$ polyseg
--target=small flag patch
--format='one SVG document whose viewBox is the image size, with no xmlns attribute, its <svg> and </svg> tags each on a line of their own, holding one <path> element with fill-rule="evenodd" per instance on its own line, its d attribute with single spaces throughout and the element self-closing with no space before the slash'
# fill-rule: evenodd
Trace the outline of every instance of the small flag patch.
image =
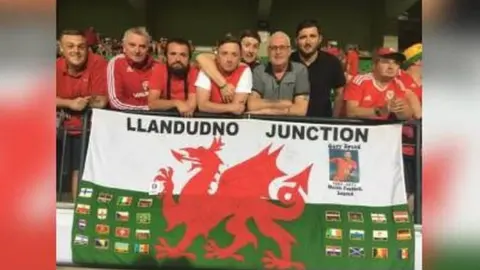
<svg viewBox="0 0 480 270">
<path fill-rule="evenodd" d="M 112 200 L 113 196 L 114 195 L 107 193 L 103 193 L 103 192 L 99 194 L 97 198 L 97 201 L 101 203 L 108 203 Z"/>
<path fill-rule="evenodd" d="M 137 206 L 140 208 L 148 208 L 152 206 L 153 204 L 153 199 L 142 198 L 144 199 L 139 199 Z"/>
<path fill-rule="evenodd" d="M 115 229 L 115 236 L 121 238 L 128 238 L 130 233 L 130 229 L 128 228 L 122 227 L 118 227 L 116 228 Z"/>
<path fill-rule="evenodd" d="M 135 244 L 134 248 L 134 252 L 140 254 L 149 254 L 149 245 L 147 244 Z"/>
<path fill-rule="evenodd" d="M 137 229 L 135 232 L 136 238 L 136 239 L 141 240 L 146 240 L 150 238 L 150 230 Z"/>
<path fill-rule="evenodd" d="M 110 230 L 109 229 L 109 225 L 103 224 L 97 224 L 95 228 L 96 233 L 101 235 L 105 235 L 109 234 Z"/>
<path fill-rule="evenodd" d="M 86 204 L 77 204 L 76 211 L 77 214 L 81 214 L 88 215 L 90 212 L 90 207 L 91 209 L 90 205 Z"/>
<path fill-rule="evenodd" d="M 79 234 L 76 234 L 74 240 L 74 244 L 77 245 L 88 245 L 88 236 L 83 235 Z"/>
<path fill-rule="evenodd" d="M 349 212 L 348 214 L 348 218 L 349 222 L 363 223 L 364 222 L 363 213 L 359 212 Z"/>
<path fill-rule="evenodd" d="M 119 242 L 115 242 L 114 247 L 114 251 L 118 253 L 128 253 L 129 251 L 129 244 L 127 243 Z"/>
<path fill-rule="evenodd" d="M 341 216 L 339 211 L 326 211 L 325 213 L 325 217 L 327 222 L 340 222 L 341 220 Z"/>
<path fill-rule="evenodd" d="M 397 232 L 397 240 L 403 241 L 404 240 L 411 240 L 412 238 L 411 230 L 409 229 L 398 229 Z"/>
<path fill-rule="evenodd" d="M 80 192 L 79 192 L 78 196 L 84 198 L 91 198 L 93 194 L 93 189 L 91 188 L 81 188 Z"/>
<path fill-rule="evenodd" d="M 358 247 L 350 247 L 349 250 L 349 255 L 350 257 L 359 258 L 363 258 L 365 257 L 365 253 L 364 248 Z"/>
<path fill-rule="evenodd" d="M 98 208 L 97 211 L 97 217 L 99 220 L 103 220 L 107 219 L 108 212 L 107 208 Z"/>
<path fill-rule="evenodd" d="M 326 246 L 325 253 L 326 251 L 326 256 L 338 257 L 341 256 L 341 247 L 339 246 Z"/>
<path fill-rule="evenodd" d="M 350 240 L 357 241 L 363 241 L 365 237 L 365 233 L 364 230 L 352 230 L 354 229 L 350 230 Z"/>
<path fill-rule="evenodd" d="M 373 248 L 372 251 L 372 255 L 374 259 L 387 259 L 388 257 L 388 249 L 386 248 Z"/>
<path fill-rule="evenodd" d="M 386 216 L 385 214 L 377 213 L 371 213 L 371 218 L 373 223 L 386 223 L 387 221 Z"/>
<path fill-rule="evenodd" d="M 139 224 L 150 224 L 151 220 L 151 214 L 149 213 L 137 213 L 136 216 L 136 222 Z"/>
<path fill-rule="evenodd" d="M 98 238 L 96 239 L 95 240 L 95 247 L 98 249 L 108 249 L 109 245 L 109 240 L 107 239 L 102 239 Z"/>
<path fill-rule="evenodd" d="M 398 258 L 402 260 L 408 260 L 409 258 L 409 252 L 408 248 L 400 248 L 398 251 Z"/>
<path fill-rule="evenodd" d="M 326 238 L 330 239 L 341 240 L 342 238 L 342 229 L 332 228 L 328 228 L 326 232 Z"/>
<path fill-rule="evenodd" d="M 84 230 L 86 228 L 87 224 L 87 220 L 85 219 L 79 219 L 78 222 L 78 226 L 79 230 Z"/>
<path fill-rule="evenodd" d="M 120 196 L 118 199 L 117 205 L 122 206 L 130 206 L 132 204 L 133 198 L 129 196 Z"/>
<path fill-rule="evenodd" d="M 117 211 L 116 214 L 116 221 L 127 222 L 129 219 L 129 212 L 125 211 Z"/>
<path fill-rule="evenodd" d="M 406 211 L 394 211 L 393 214 L 394 222 L 397 223 L 409 223 L 409 213 Z"/>
<path fill-rule="evenodd" d="M 386 230 L 374 230 L 373 233 L 373 240 L 376 241 L 387 241 L 388 239 L 388 231 Z"/>
</svg>

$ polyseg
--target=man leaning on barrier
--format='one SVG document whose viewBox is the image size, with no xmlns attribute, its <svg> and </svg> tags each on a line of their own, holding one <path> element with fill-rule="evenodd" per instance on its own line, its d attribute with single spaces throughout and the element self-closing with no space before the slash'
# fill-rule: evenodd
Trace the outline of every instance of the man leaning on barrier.
<svg viewBox="0 0 480 270">
<path fill-rule="evenodd" d="M 56 94 L 56 105 L 57 109 L 63 109 L 67 110 L 67 118 L 64 122 L 63 125 L 68 135 L 66 143 L 64 141 L 66 156 L 71 157 L 72 189 L 71 188 L 73 199 L 76 196 L 81 154 L 81 148 L 82 118 L 83 112 L 86 107 L 102 108 L 106 106 L 107 102 L 106 68 L 107 64 L 105 59 L 98 55 L 88 52 L 88 48 L 86 38 L 82 32 L 74 30 L 68 30 L 61 33 L 59 41 L 59 45 L 62 55 L 57 61 L 56 66 L 57 87 Z"/>
<path fill-rule="evenodd" d="M 291 45 L 290 38 L 284 32 L 276 32 L 270 37 L 268 49 L 269 53 L 269 63 L 265 65 L 261 65 L 255 68 L 253 72 L 253 89 L 247 104 L 249 113 L 253 114 L 276 115 L 295 115 L 302 116 L 306 115 L 310 90 L 309 77 L 307 68 L 302 64 L 289 61 L 291 53 Z"/>
<path fill-rule="evenodd" d="M 218 69 L 225 78 L 227 83 L 235 86 L 235 94 L 232 101 L 225 100 L 222 94 L 222 88 L 212 80 L 202 71 L 199 72 L 195 85 L 197 88 L 197 102 L 199 111 L 211 113 L 232 113 L 238 115 L 244 113 L 246 100 L 252 89 L 252 73 L 250 69 L 247 65 L 240 65 L 241 57 L 241 46 L 239 41 L 231 37 L 228 37 L 219 42 L 218 53 L 216 56 L 216 65 Z"/>
<path fill-rule="evenodd" d="M 166 111 L 174 109 L 178 111 L 183 116 L 190 117 L 197 108 L 195 83 L 198 73 L 198 69 L 190 65 L 191 49 L 189 42 L 182 39 L 170 39 L 167 44 L 165 53 L 166 57 L 166 64 L 161 64 L 153 68 L 148 99 L 148 103 L 150 110 L 157 110 Z"/>
<path fill-rule="evenodd" d="M 125 33 L 123 39 L 123 53 L 116 56 L 109 61 L 107 72 L 108 81 L 109 104 L 112 108 L 120 110 L 149 110 L 147 99 L 150 79 L 153 68 L 158 64 L 149 53 L 150 42 L 151 38 L 145 28 L 141 27 L 128 29 Z"/>
<path fill-rule="evenodd" d="M 347 85 L 345 89 L 344 98 L 346 102 L 346 112 L 348 117 L 359 118 L 385 119 L 394 118 L 405 120 L 411 119 L 413 114 L 411 108 L 405 98 L 405 93 L 395 79 L 399 72 L 400 65 L 405 59 L 404 55 L 390 48 L 380 48 L 376 53 L 373 59 L 373 69 L 371 73 L 355 76 Z"/>
<path fill-rule="evenodd" d="M 209 53 L 201 53 L 196 57 L 196 61 L 204 73 L 215 83 L 220 86 L 223 99 L 227 101 L 232 101 L 235 93 L 235 86 L 227 82 L 226 78 L 222 74 L 217 67 L 215 54 Z M 248 65 L 252 70 L 261 63 L 258 60 L 258 53 L 261 40 L 259 35 L 257 32 L 250 30 L 245 30 L 240 34 L 241 54 L 241 58 L 242 64 Z"/>
</svg>

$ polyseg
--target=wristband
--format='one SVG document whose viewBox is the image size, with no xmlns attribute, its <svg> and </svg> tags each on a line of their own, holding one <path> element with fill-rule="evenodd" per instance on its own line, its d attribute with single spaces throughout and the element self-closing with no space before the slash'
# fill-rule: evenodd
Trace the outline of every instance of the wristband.
<svg viewBox="0 0 480 270">
<path fill-rule="evenodd" d="M 377 116 L 381 116 L 381 109 L 379 108 L 374 108 L 374 114 Z"/>
<path fill-rule="evenodd" d="M 222 90 L 226 87 L 227 87 L 228 83 L 225 83 L 224 85 L 219 88 Z"/>
</svg>

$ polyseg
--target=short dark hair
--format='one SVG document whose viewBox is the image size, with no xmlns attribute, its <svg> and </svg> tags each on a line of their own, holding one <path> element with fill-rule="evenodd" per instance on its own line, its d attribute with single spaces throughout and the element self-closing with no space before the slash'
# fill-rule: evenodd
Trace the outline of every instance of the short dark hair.
<svg viewBox="0 0 480 270">
<path fill-rule="evenodd" d="M 240 42 L 246 37 L 254 38 L 255 39 L 260 43 L 261 43 L 261 39 L 258 33 L 258 32 L 252 30 L 246 29 L 241 32 L 239 36 L 240 38 L 239 37 Z"/>
<path fill-rule="evenodd" d="M 173 43 L 186 46 L 188 49 L 189 53 L 189 57 L 190 57 L 192 53 L 192 49 L 190 43 L 186 39 L 180 38 L 171 38 L 173 39 L 168 39 L 168 40 L 165 46 L 165 56 L 168 52 L 168 48 L 171 43 Z"/>
<path fill-rule="evenodd" d="M 85 37 L 85 33 L 82 31 L 73 29 L 69 29 L 67 30 L 63 30 L 60 34 L 59 39 L 62 39 L 64 36 L 69 35 L 76 36 L 80 36 Z"/>
<path fill-rule="evenodd" d="M 236 38 L 230 35 L 228 35 L 222 39 L 218 42 L 218 48 L 225 44 L 230 43 L 232 43 L 237 44 L 241 49 L 241 44 L 239 40 Z"/>
<path fill-rule="evenodd" d="M 321 34 L 320 27 L 317 21 L 312 19 L 308 19 L 301 22 L 297 25 L 296 32 L 296 34 L 297 38 L 300 32 L 301 31 L 306 28 L 310 28 L 315 27 L 317 30 L 319 34 Z"/>
</svg>

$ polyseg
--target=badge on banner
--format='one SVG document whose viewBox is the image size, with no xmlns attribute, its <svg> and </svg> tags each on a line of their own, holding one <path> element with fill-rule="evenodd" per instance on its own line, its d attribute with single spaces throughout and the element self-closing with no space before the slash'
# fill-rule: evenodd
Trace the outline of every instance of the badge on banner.
<svg viewBox="0 0 480 270">
<path fill-rule="evenodd" d="M 163 184 L 158 181 L 154 181 L 156 182 L 152 182 L 149 189 L 149 195 L 156 195 L 160 194 L 163 190 Z"/>
</svg>

